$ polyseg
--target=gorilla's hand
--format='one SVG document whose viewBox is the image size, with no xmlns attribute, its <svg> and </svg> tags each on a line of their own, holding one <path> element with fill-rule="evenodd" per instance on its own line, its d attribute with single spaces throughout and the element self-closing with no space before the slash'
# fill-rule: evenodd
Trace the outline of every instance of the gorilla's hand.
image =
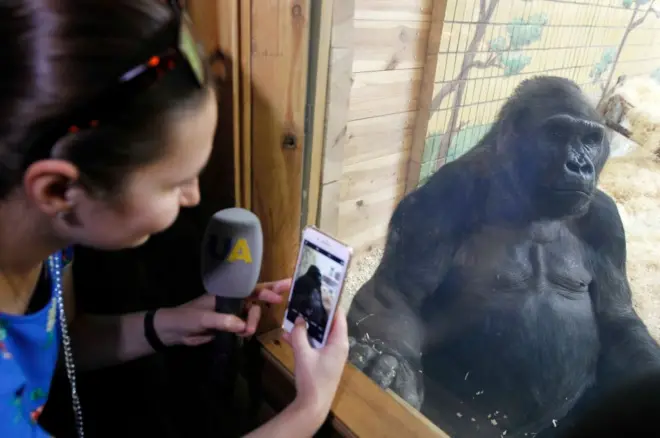
<svg viewBox="0 0 660 438">
<path fill-rule="evenodd" d="M 402 356 L 382 343 L 370 340 L 367 334 L 360 340 L 349 337 L 350 350 L 349 355 L 349 362 L 362 371 L 383 389 L 390 389 L 416 409 L 420 410 L 423 400 L 423 389 L 420 371 Z"/>
</svg>

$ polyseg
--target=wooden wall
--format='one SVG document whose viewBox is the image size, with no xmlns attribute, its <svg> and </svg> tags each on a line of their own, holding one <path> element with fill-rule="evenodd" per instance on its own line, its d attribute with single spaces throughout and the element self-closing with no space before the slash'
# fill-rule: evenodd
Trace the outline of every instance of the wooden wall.
<svg viewBox="0 0 660 438">
<path fill-rule="evenodd" d="M 335 0 L 330 63 L 325 151 L 319 223 L 322 228 L 351 244 L 358 253 L 382 242 L 385 235 L 391 213 L 404 191 L 414 127 L 419 108 L 421 81 L 423 75 L 434 3 L 444 3 L 431 0 Z"/>
</svg>

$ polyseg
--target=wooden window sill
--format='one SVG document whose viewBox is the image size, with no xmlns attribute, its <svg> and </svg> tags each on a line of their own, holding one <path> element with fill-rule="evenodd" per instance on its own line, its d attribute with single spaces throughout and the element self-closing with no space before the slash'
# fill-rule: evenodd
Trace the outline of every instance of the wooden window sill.
<svg viewBox="0 0 660 438">
<path fill-rule="evenodd" d="M 331 420 L 333 428 L 344 437 L 449 437 L 416 410 L 412 409 L 391 391 L 384 391 L 352 365 L 346 364 L 339 388 L 331 409 Z M 279 371 L 279 381 L 283 378 L 293 385 L 294 358 L 292 348 L 285 342 L 280 341 L 280 328 L 262 334 L 258 338 L 262 348 L 262 353 L 271 373 L 275 370 Z"/>
</svg>

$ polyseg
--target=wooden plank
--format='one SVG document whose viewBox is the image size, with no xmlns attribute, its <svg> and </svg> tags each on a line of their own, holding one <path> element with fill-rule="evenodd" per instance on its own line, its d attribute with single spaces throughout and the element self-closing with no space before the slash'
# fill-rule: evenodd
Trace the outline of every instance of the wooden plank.
<svg viewBox="0 0 660 438">
<path fill-rule="evenodd" d="M 324 155 L 323 178 L 324 183 L 336 181 L 340 178 L 343 164 L 343 153 L 346 141 L 346 131 L 348 120 L 349 105 L 352 86 L 352 73 L 353 51 L 349 48 L 332 49 L 332 59 L 330 67 L 330 78 L 326 124 L 326 131 Z"/>
<path fill-rule="evenodd" d="M 355 19 L 362 20 L 382 20 L 386 21 L 393 20 L 426 21 L 430 21 L 433 0 L 356 0 L 355 7 Z"/>
<path fill-rule="evenodd" d="M 232 16 L 238 8 L 238 0 L 208 2 L 200 0 L 188 2 L 188 10 L 194 25 L 193 31 L 196 37 L 203 45 L 210 57 L 212 74 L 216 77 L 218 100 L 218 112 L 224 116 L 219 118 L 214 141 L 215 145 L 205 172 L 200 176 L 200 184 L 203 188 L 203 210 L 227 207 L 240 201 L 241 192 L 240 179 L 242 178 L 240 162 L 240 135 L 237 129 L 241 122 L 239 103 L 240 96 L 237 91 L 240 81 L 237 68 L 239 53 L 234 44 L 239 39 L 238 28 L 233 25 Z M 223 56 L 216 56 L 219 52 Z"/>
<path fill-rule="evenodd" d="M 408 163 L 407 154 L 400 152 L 372 160 L 364 161 L 345 167 L 344 176 L 341 181 L 340 192 L 340 198 L 342 202 L 350 200 L 357 202 L 368 194 L 375 193 L 387 187 L 396 186 L 405 181 L 405 173 Z"/>
<path fill-rule="evenodd" d="M 431 111 L 431 104 L 434 93 L 434 84 L 438 60 L 438 54 L 443 28 L 444 19 L 448 0 L 434 0 L 429 36 L 422 78 L 420 86 L 417 117 L 414 130 L 407 177 L 406 192 L 411 192 L 418 186 L 422 159 L 426 142 L 426 138 Z"/>
<path fill-rule="evenodd" d="M 330 60 L 334 2 L 333 0 L 325 0 L 321 3 L 319 40 L 317 44 L 316 82 L 314 100 L 313 138 L 311 144 L 311 153 L 307 202 L 307 210 L 306 225 L 318 225 L 318 215 L 320 207 L 321 196 L 322 169 L 323 165 L 325 136 L 328 81 L 329 77 Z"/>
<path fill-rule="evenodd" d="M 404 437 L 408 438 L 419 437 L 449 437 L 421 414 L 407 405 L 391 391 L 384 391 L 365 375 L 351 365 L 346 365 L 334 400 L 330 411 L 334 417 L 335 428 L 350 432 L 351 436 L 362 437 L 390 437 L 397 438 Z M 260 336 L 259 340 L 263 347 L 262 351 L 266 360 L 272 363 L 279 364 L 282 371 L 289 379 L 293 380 L 294 361 L 293 352 L 290 346 L 284 342 L 279 341 L 280 333 L 279 329 Z"/>
<path fill-rule="evenodd" d="M 338 225 L 339 221 L 340 183 L 339 181 L 334 181 L 323 185 L 319 217 L 319 228 L 332 235 L 336 236 L 339 229 Z"/>
<path fill-rule="evenodd" d="M 344 166 L 349 165 L 401 152 L 409 152 L 412 141 L 412 129 L 400 129 L 395 131 L 376 132 L 365 135 L 359 135 L 349 132 L 349 138 L 344 149 Z M 378 148 L 373 146 L 378 144 Z"/>
<path fill-rule="evenodd" d="M 373 230 L 375 225 L 377 226 L 388 221 L 394 209 L 398 203 L 405 188 L 405 181 L 402 181 L 398 184 L 384 187 L 375 192 L 363 195 L 357 200 L 342 201 L 340 205 L 339 229 L 346 230 L 350 230 L 353 235 L 356 235 L 366 231 Z"/>
<path fill-rule="evenodd" d="M 430 23 L 422 21 L 389 21 L 367 20 L 354 20 L 354 59 L 353 72 L 359 72 L 419 68 L 423 67 L 425 58 L 426 42 Z"/>
<path fill-rule="evenodd" d="M 333 3 L 333 20 L 331 57 L 329 67 L 327 104 L 322 176 L 322 187 L 320 203 L 319 226 L 325 231 L 333 235 L 337 234 L 339 194 L 339 185 L 338 181 L 341 177 L 343 162 L 343 152 L 346 141 L 346 129 L 350 96 L 352 84 L 353 45 L 353 22 L 354 4 L 353 0 L 338 0 Z"/>
<path fill-rule="evenodd" d="M 249 46 L 241 41 L 250 41 L 249 1 L 228 0 L 208 2 L 197 0 L 187 5 L 195 25 L 196 34 L 210 54 L 220 51 L 225 57 L 224 68 L 228 70 L 223 73 L 229 83 L 229 87 L 223 88 L 219 97 L 223 109 L 231 107 L 234 170 L 233 174 L 234 198 L 237 206 L 250 208 L 250 128 L 250 115 L 251 107 L 249 93 L 250 89 L 249 62 Z M 224 104 L 227 99 L 231 100 L 231 105 Z M 226 120 L 228 115 L 221 113 Z M 218 70 L 216 64 L 213 71 Z"/>
<path fill-rule="evenodd" d="M 354 246 L 356 252 L 379 242 L 385 237 L 389 218 L 405 187 L 414 123 L 419 105 L 423 68 L 432 14 L 433 0 L 355 0 L 353 39 L 353 77 L 346 131 L 340 131 L 341 123 L 327 130 L 335 135 L 326 139 L 327 145 L 334 141 L 341 144 L 341 155 L 329 148 L 333 155 L 326 155 L 324 183 L 328 184 L 339 177 L 340 187 L 332 186 L 334 196 L 339 192 L 338 218 L 325 221 L 338 226 L 337 235 Z"/>
<path fill-rule="evenodd" d="M 407 112 L 403 112 L 377 117 L 349 121 L 347 128 L 350 140 L 356 137 L 368 137 L 382 133 L 391 133 L 407 130 L 411 132 L 414 126 L 416 113 L 414 110 Z"/>
<path fill-rule="evenodd" d="M 251 31 L 252 125 L 252 209 L 262 221 L 264 236 L 264 249 L 261 280 L 272 280 L 291 276 L 294 269 L 300 238 L 300 223 L 302 192 L 302 176 L 309 33 L 309 17 L 310 5 L 308 0 L 261 0 L 251 2 Z M 279 327 L 283 318 L 285 302 L 265 312 L 260 329 Z M 283 142 L 286 135 L 294 140 L 293 147 L 285 147 Z"/>
<path fill-rule="evenodd" d="M 397 70 L 355 73 L 350 100 L 349 120 L 354 120 L 416 110 L 418 106 L 418 102 L 422 73 L 421 69 L 407 69 L 405 70 Z"/>
<path fill-rule="evenodd" d="M 237 102 L 236 112 L 240 112 L 241 124 L 239 133 L 241 154 L 240 159 L 241 177 L 239 182 L 241 195 L 240 199 L 242 208 L 252 209 L 252 156 L 253 152 L 252 145 L 252 76 L 252 34 L 251 30 L 252 18 L 252 0 L 240 0 L 240 7 L 235 8 L 234 22 L 233 26 L 239 26 L 239 38 L 233 41 L 234 49 L 240 51 L 240 64 L 236 63 L 236 77 L 240 77 L 240 83 L 235 91 L 241 97 Z"/>
</svg>

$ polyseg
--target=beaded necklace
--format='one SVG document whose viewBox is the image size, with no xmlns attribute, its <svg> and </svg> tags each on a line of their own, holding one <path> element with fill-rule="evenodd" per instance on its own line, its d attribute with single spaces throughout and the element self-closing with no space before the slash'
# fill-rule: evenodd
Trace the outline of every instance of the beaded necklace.
<svg viewBox="0 0 660 438">
<path fill-rule="evenodd" d="M 79 438 L 84 438 L 82 411 L 77 391 L 75 365 L 74 363 L 71 345 L 71 341 L 68 330 L 68 326 L 65 314 L 64 301 L 62 286 L 62 253 L 60 251 L 48 257 L 48 268 L 51 279 L 51 292 L 56 297 L 60 323 L 64 353 L 66 371 L 70 385 L 74 414 L 75 423 L 77 432 Z"/>
</svg>

